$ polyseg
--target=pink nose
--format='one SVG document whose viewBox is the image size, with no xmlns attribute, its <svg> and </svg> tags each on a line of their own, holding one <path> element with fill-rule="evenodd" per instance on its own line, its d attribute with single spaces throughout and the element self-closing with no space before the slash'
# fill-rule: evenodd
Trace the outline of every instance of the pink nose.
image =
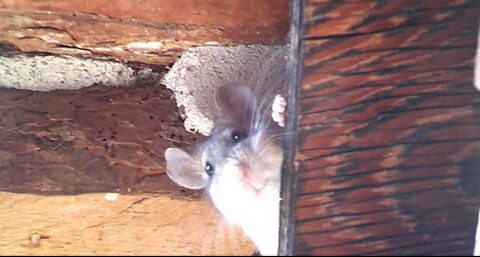
<svg viewBox="0 0 480 257">
<path fill-rule="evenodd" d="M 252 174 L 245 166 L 241 165 L 236 165 L 236 176 L 238 176 L 238 179 L 243 182 L 246 183 L 254 189 L 256 190 L 260 190 L 263 186 L 263 181 Z"/>
</svg>

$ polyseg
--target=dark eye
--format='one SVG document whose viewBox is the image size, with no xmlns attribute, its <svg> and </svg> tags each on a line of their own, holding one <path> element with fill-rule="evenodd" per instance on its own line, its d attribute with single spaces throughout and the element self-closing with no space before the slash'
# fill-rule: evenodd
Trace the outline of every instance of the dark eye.
<svg viewBox="0 0 480 257">
<path fill-rule="evenodd" d="M 211 177 L 211 175 L 212 177 L 214 173 L 214 169 L 213 165 L 211 165 L 208 161 L 205 166 L 205 171 L 207 174 L 207 175 Z"/>
<path fill-rule="evenodd" d="M 238 142 L 246 138 L 247 136 L 247 134 L 243 132 L 239 131 L 233 131 L 231 135 L 231 138 L 236 142 Z"/>
</svg>

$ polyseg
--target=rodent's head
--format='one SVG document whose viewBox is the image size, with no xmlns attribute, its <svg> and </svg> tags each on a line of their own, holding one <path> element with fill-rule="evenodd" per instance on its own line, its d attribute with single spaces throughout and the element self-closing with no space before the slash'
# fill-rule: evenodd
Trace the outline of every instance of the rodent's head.
<svg viewBox="0 0 480 257">
<path fill-rule="evenodd" d="M 281 138 L 279 133 L 280 129 L 277 124 L 271 121 L 270 114 L 263 100 L 258 105 L 256 97 L 249 88 L 238 83 L 230 83 L 219 88 L 215 95 L 216 107 L 214 119 L 214 125 L 210 137 L 205 141 L 196 145 L 189 151 L 176 148 L 170 148 L 164 153 L 167 161 L 167 173 L 171 179 L 181 186 L 192 189 L 199 189 L 205 187 L 211 191 L 210 196 L 215 199 L 214 191 L 218 188 L 228 188 L 239 191 L 254 197 L 262 193 L 263 189 L 270 183 L 279 184 L 281 163 L 283 158 L 283 153 L 280 147 Z"/>
<path fill-rule="evenodd" d="M 245 86 L 238 84 L 228 84 L 218 89 L 215 96 L 217 108 L 214 119 L 214 127 L 209 138 L 205 141 L 196 145 L 189 151 L 176 148 L 168 148 L 164 154 L 167 161 L 167 173 L 170 178 L 181 186 L 192 189 L 200 189 L 206 187 L 211 201 L 227 220 L 240 225 L 248 236 L 253 240 L 262 254 L 276 254 L 278 246 L 279 209 L 280 193 L 281 167 L 283 157 L 283 152 L 281 146 L 281 128 L 271 119 L 270 110 L 263 105 L 267 103 L 262 100 L 258 106 L 255 95 Z"/>
</svg>

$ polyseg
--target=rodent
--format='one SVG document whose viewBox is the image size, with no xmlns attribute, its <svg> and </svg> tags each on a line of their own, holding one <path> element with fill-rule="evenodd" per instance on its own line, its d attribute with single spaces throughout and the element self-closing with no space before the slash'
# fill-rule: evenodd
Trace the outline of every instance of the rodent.
<svg viewBox="0 0 480 257">
<path fill-rule="evenodd" d="M 209 138 L 190 149 L 168 148 L 165 152 L 165 158 L 167 162 L 167 173 L 170 178 L 181 186 L 192 189 L 200 189 L 205 187 L 208 196 L 215 207 L 228 221 L 240 225 L 245 233 L 255 244 L 262 255 L 277 255 L 278 247 L 279 215 L 281 172 L 281 167 L 283 159 L 282 136 L 282 128 L 284 124 L 285 100 L 280 96 L 275 97 L 274 105 L 265 105 L 268 99 L 264 98 L 258 104 L 254 92 L 241 83 L 235 82 L 220 86 L 215 93 L 215 100 L 214 125 Z M 266 106 L 273 106 L 273 112 L 265 111 Z"/>
</svg>

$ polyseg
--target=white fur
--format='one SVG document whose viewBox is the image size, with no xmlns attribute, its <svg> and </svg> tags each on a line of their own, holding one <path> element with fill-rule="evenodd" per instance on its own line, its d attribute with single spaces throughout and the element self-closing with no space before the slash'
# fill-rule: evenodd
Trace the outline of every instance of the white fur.
<svg viewBox="0 0 480 257">
<path fill-rule="evenodd" d="M 244 188 L 239 182 L 239 178 L 236 174 L 235 165 L 234 161 L 228 161 L 222 172 L 212 183 L 210 190 L 210 194 L 216 207 L 229 222 L 240 225 L 246 234 L 256 245 L 262 255 L 277 255 L 278 247 L 279 213 L 280 187 L 280 181 L 269 181 L 263 189 L 260 194 L 256 195 Z"/>
</svg>

